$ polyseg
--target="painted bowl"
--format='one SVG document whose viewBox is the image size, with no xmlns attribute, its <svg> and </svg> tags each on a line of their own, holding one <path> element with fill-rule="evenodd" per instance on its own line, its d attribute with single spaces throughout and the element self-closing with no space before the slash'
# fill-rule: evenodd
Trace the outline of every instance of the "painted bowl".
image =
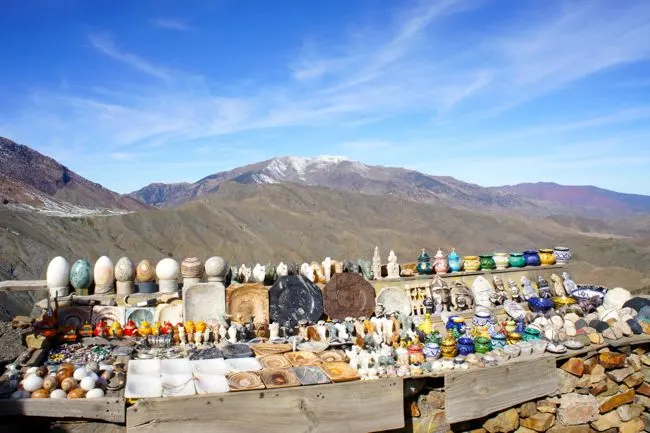
<svg viewBox="0 0 650 433">
<path fill-rule="evenodd" d="M 553 306 L 557 309 L 559 309 L 566 306 L 572 305 L 576 303 L 576 300 L 573 298 L 565 296 L 561 296 L 563 297 L 552 297 L 551 300 L 553 304 Z"/>
<path fill-rule="evenodd" d="M 553 303 L 550 299 L 535 297 L 528 299 L 529 308 L 530 306 L 531 311 L 535 312 L 539 312 L 543 313 L 549 310 L 553 307 Z"/>
<path fill-rule="evenodd" d="M 597 297 L 600 301 L 598 305 L 601 305 L 607 292 L 607 288 L 599 286 L 591 285 L 577 285 L 577 288 L 570 293 L 571 297 L 572 297 L 579 301 L 587 301 Z"/>
</svg>

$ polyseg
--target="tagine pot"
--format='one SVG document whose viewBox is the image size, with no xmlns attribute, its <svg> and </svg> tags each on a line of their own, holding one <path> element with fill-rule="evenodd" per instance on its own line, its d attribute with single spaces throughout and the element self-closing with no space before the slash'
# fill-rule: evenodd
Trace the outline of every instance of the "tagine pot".
<svg viewBox="0 0 650 433">
<path fill-rule="evenodd" d="M 474 341 L 469 337 L 465 336 L 458 339 L 457 344 L 458 354 L 464 356 L 474 353 L 475 350 L 474 345 Z"/>
<path fill-rule="evenodd" d="M 456 341 L 452 334 L 448 333 L 447 337 L 442 341 L 441 348 L 441 353 L 444 358 L 453 358 L 458 355 L 458 351 Z"/>
<path fill-rule="evenodd" d="M 480 269 L 483 270 L 492 270 L 496 269 L 496 265 L 492 255 L 481 255 L 480 258 Z"/>
<path fill-rule="evenodd" d="M 461 258 L 455 250 L 456 249 L 452 248 L 452 252 L 447 257 L 448 261 L 449 271 L 452 272 L 459 272 L 462 268 L 462 263 Z"/>
<path fill-rule="evenodd" d="M 449 268 L 447 257 L 445 253 L 440 249 L 439 249 L 434 257 L 434 269 L 437 274 L 444 274 L 448 272 Z"/>
<path fill-rule="evenodd" d="M 571 259 L 572 255 L 570 249 L 566 247 L 556 246 L 554 249 L 554 254 L 556 258 L 556 263 L 560 265 L 563 265 L 568 264 Z"/>
<path fill-rule="evenodd" d="M 523 334 L 523 340 L 526 341 L 534 341 L 539 340 L 541 339 L 541 335 L 540 331 L 534 328 L 529 327 L 527 328 L 526 328 Z"/>
<path fill-rule="evenodd" d="M 418 263 L 416 269 L 419 275 L 429 275 L 433 273 L 432 265 L 430 261 L 430 257 L 428 253 L 424 248 L 421 253 L 418 257 Z"/>
<path fill-rule="evenodd" d="M 555 264 L 556 260 L 556 258 L 553 249 L 540 249 L 538 250 L 541 263 L 542 266 L 549 266 Z"/>
<path fill-rule="evenodd" d="M 537 251 L 533 250 L 526 250 L 528 251 L 524 251 L 524 257 L 526 262 L 526 266 L 540 266 L 541 262 L 540 257 Z"/>
<path fill-rule="evenodd" d="M 477 337 L 474 341 L 474 348 L 477 353 L 479 353 L 483 354 L 488 352 L 492 350 L 492 344 L 490 339 L 486 337 Z"/>
<path fill-rule="evenodd" d="M 501 348 L 505 347 L 507 343 L 505 334 L 500 333 L 496 333 L 498 334 L 493 335 L 491 340 L 493 349 Z"/>
<path fill-rule="evenodd" d="M 479 257 L 477 256 L 465 256 L 463 260 L 463 267 L 465 271 L 474 272 L 478 271 L 481 267 Z"/>
<path fill-rule="evenodd" d="M 436 343 L 426 343 L 423 350 L 424 354 L 427 359 L 431 358 L 435 359 L 440 357 L 441 355 L 441 351 L 439 345 Z"/>
<path fill-rule="evenodd" d="M 508 260 L 509 262 L 509 266 L 515 268 L 521 268 L 525 266 L 526 266 L 526 260 L 523 253 L 510 253 Z"/>
<path fill-rule="evenodd" d="M 509 261 L 508 254 L 504 253 L 495 253 L 492 258 L 495 264 L 497 270 L 504 270 L 508 267 L 509 263 Z"/>
</svg>

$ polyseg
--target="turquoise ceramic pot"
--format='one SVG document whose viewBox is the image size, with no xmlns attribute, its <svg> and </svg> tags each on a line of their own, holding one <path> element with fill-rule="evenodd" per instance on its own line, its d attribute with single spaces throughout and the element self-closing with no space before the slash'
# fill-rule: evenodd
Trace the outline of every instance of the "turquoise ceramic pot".
<svg viewBox="0 0 650 433">
<path fill-rule="evenodd" d="M 452 249 L 452 252 L 448 255 L 448 259 L 449 271 L 452 272 L 459 272 L 462 268 L 462 264 L 461 257 L 456 253 L 455 249 Z"/>
<path fill-rule="evenodd" d="M 523 254 L 524 253 L 510 253 L 509 258 L 509 264 L 511 267 L 520 268 L 525 266 L 526 264 L 526 259 Z"/>
<path fill-rule="evenodd" d="M 423 249 L 421 253 L 418 258 L 418 263 L 416 269 L 420 275 L 429 275 L 433 273 L 432 265 L 430 261 L 430 255 Z"/>
<path fill-rule="evenodd" d="M 74 263 L 70 270 L 70 284 L 78 294 L 88 294 L 89 289 L 93 281 L 93 271 L 90 263 L 87 260 L 81 259 Z"/>
</svg>

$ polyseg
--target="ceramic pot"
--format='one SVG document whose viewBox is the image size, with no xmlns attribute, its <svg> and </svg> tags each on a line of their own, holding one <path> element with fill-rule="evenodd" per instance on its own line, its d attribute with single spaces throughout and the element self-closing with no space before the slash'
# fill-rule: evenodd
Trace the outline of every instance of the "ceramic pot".
<svg viewBox="0 0 650 433">
<path fill-rule="evenodd" d="M 462 264 L 460 256 L 456 253 L 455 249 L 452 248 L 452 252 L 448 255 L 448 259 L 449 271 L 452 272 L 459 272 L 462 268 Z"/>
<path fill-rule="evenodd" d="M 489 325 L 493 323 L 491 312 L 487 309 L 483 308 L 476 308 L 474 315 L 472 319 L 472 324 L 476 327 L 483 327 Z"/>
<path fill-rule="evenodd" d="M 433 270 L 429 255 L 424 248 L 421 253 L 418 257 L 418 263 L 416 268 L 419 275 L 429 275 L 433 273 Z"/>
<path fill-rule="evenodd" d="M 493 349 L 496 349 L 505 347 L 507 343 L 506 338 L 507 337 L 503 334 L 499 333 L 492 336 L 492 343 Z"/>
<path fill-rule="evenodd" d="M 553 302 L 549 299 L 545 298 L 533 297 L 528 300 L 529 308 L 534 312 L 539 312 L 543 313 L 549 310 L 553 307 Z"/>
<path fill-rule="evenodd" d="M 516 268 L 520 268 L 526 266 L 526 260 L 523 253 L 510 253 L 509 258 L 509 263 L 510 267 Z"/>
<path fill-rule="evenodd" d="M 441 352 L 443 357 L 446 358 L 453 358 L 457 356 L 458 352 L 456 344 L 452 345 L 445 345 L 444 342 L 441 348 Z"/>
<path fill-rule="evenodd" d="M 537 251 L 533 250 L 526 250 L 528 251 L 524 251 L 524 257 L 526 262 L 526 266 L 540 266 L 541 262 L 540 257 Z"/>
<path fill-rule="evenodd" d="M 410 346 L 406 349 L 408 350 L 409 360 L 410 364 L 421 364 L 425 362 L 425 356 L 421 347 L 415 344 Z"/>
<path fill-rule="evenodd" d="M 512 345 L 518 343 L 522 338 L 521 334 L 514 332 L 508 332 L 507 336 L 506 337 L 508 344 Z"/>
<path fill-rule="evenodd" d="M 542 266 L 549 266 L 555 264 L 556 260 L 553 249 L 540 249 L 538 250 L 541 263 Z"/>
<path fill-rule="evenodd" d="M 474 341 L 469 337 L 461 337 L 460 339 L 459 337 L 457 344 L 458 354 L 461 355 L 466 356 L 472 353 L 474 353 L 475 348 L 474 347 Z"/>
<path fill-rule="evenodd" d="M 434 263 L 433 265 L 434 269 L 437 274 L 444 274 L 448 272 L 449 268 L 447 257 L 445 253 L 444 254 L 440 248 L 434 257 Z"/>
<path fill-rule="evenodd" d="M 465 256 L 463 259 L 463 266 L 465 271 L 475 272 L 479 270 L 480 268 L 480 261 L 478 256 Z"/>
<path fill-rule="evenodd" d="M 481 255 L 480 258 L 480 269 L 483 270 L 494 270 L 496 267 L 496 265 L 492 255 Z"/>
<path fill-rule="evenodd" d="M 435 343 L 426 343 L 423 350 L 424 354 L 427 359 L 432 358 L 437 358 L 441 356 L 441 351 L 439 345 Z"/>
<path fill-rule="evenodd" d="M 540 331 L 534 328 L 529 327 L 525 329 L 523 336 L 523 340 L 526 341 L 533 341 L 541 339 L 541 335 Z"/>
<path fill-rule="evenodd" d="M 479 353 L 483 354 L 488 352 L 492 350 L 492 344 L 490 339 L 486 337 L 477 337 L 474 341 L 474 348 L 477 353 Z"/>
<path fill-rule="evenodd" d="M 554 249 L 554 254 L 556 258 L 556 263 L 562 265 L 564 265 L 568 263 L 572 257 L 570 249 L 566 247 L 556 246 Z"/>
<path fill-rule="evenodd" d="M 498 270 L 503 270 L 507 268 L 509 264 L 509 261 L 508 254 L 504 253 L 495 253 L 492 258 L 496 266 L 497 271 Z"/>
</svg>

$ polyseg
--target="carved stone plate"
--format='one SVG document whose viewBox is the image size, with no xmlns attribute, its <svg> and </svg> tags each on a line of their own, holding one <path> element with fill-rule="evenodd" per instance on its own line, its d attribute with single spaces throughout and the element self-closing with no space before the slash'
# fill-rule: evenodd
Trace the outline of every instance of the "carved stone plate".
<svg viewBox="0 0 650 433">
<path fill-rule="evenodd" d="M 325 384 L 330 383 L 330 380 L 322 369 L 316 366 L 304 366 L 300 367 L 294 367 L 291 369 L 295 374 L 299 381 L 303 386 L 310 385 Z"/>
<path fill-rule="evenodd" d="M 256 356 L 263 356 L 273 354 L 280 354 L 288 352 L 292 350 L 292 344 L 284 344 L 262 343 L 250 345 Z"/>
<path fill-rule="evenodd" d="M 228 287 L 226 293 L 226 301 L 228 308 L 227 310 L 230 315 L 232 320 L 239 323 L 246 322 L 253 316 L 256 325 L 268 325 L 269 321 L 269 292 L 262 284 L 236 284 Z M 241 317 L 241 322 L 238 318 Z"/>
<path fill-rule="evenodd" d="M 346 361 L 346 357 L 344 352 L 336 350 L 329 350 L 318 354 L 320 360 L 325 363 L 334 362 L 342 362 Z"/>
<path fill-rule="evenodd" d="M 262 380 L 266 387 L 270 389 L 275 388 L 280 388 L 300 386 L 300 382 L 298 380 L 296 376 L 291 370 L 287 369 L 271 369 L 267 370 L 263 370 L 261 373 Z"/>
<path fill-rule="evenodd" d="M 394 312 L 400 312 L 406 315 L 411 315 L 411 304 L 410 299 L 405 290 L 395 287 L 385 287 L 380 292 L 376 299 L 376 303 L 382 305 L 387 313 Z"/>
<path fill-rule="evenodd" d="M 191 320 L 195 322 L 202 321 L 206 322 L 212 319 L 220 320 L 226 312 L 225 297 L 225 286 L 221 283 L 198 283 L 187 288 L 183 295 L 184 299 L 183 306 L 184 306 L 183 315 L 185 321 Z"/>
<path fill-rule="evenodd" d="M 323 314 L 323 295 L 321 290 L 318 286 L 301 276 L 291 275 L 279 278 L 273 286 L 268 291 L 271 321 L 283 324 L 288 321 L 295 325 L 301 320 L 306 320 L 310 323 L 314 323 L 318 321 Z"/>
<path fill-rule="evenodd" d="M 324 363 L 320 365 L 320 366 L 332 382 L 343 382 L 356 380 L 360 379 L 357 373 L 347 362 L 333 362 L 329 363 Z"/>
<path fill-rule="evenodd" d="M 239 391 L 259 389 L 264 389 L 265 387 L 259 375 L 255 373 L 249 372 L 241 372 L 237 373 L 232 373 L 227 376 L 228 384 L 231 391 Z"/>
<path fill-rule="evenodd" d="M 320 364 L 321 362 L 317 355 L 312 352 L 304 351 L 298 351 L 294 352 L 284 353 L 284 355 L 289 361 L 292 365 L 297 367 L 301 366 L 316 365 Z"/>
<path fill-rule="evenodd" d="M 375 308 L 375 291 L 373 286 L 358 273 L 342 273 L 340 274 L 335 274 L 325 286 L 324 291 L 324 297 L 325 311 L 329 318 L 343 320 L 347 317 L 352 317 L 371 316 Z"/>
<path fill-rule="evenodd" d="M 132 319 L 138 327 L 143 321 L 147 321 L 151 325 L 153 325 L 155 317 L 155 307 L 127 307 L 125 315 L 125 323 Z"/>
<path fill-rule="evenodd" d="M 227 344 L 221 348 L 223 354 L 226 359 L 243 358 L 251 357 L 254 354 L 250 347 L 246 344 L 238 343 L 233 344 Z"/>
<path fill-rule="evenodd" d="M 258 358 L 258 360 L 262 366 L 266 369 L 272 369 L 289 368 L 293 366 L 286 357 L 280 354 L 272 354 L 270 355 L 262 356 Z"/>
</svg>

